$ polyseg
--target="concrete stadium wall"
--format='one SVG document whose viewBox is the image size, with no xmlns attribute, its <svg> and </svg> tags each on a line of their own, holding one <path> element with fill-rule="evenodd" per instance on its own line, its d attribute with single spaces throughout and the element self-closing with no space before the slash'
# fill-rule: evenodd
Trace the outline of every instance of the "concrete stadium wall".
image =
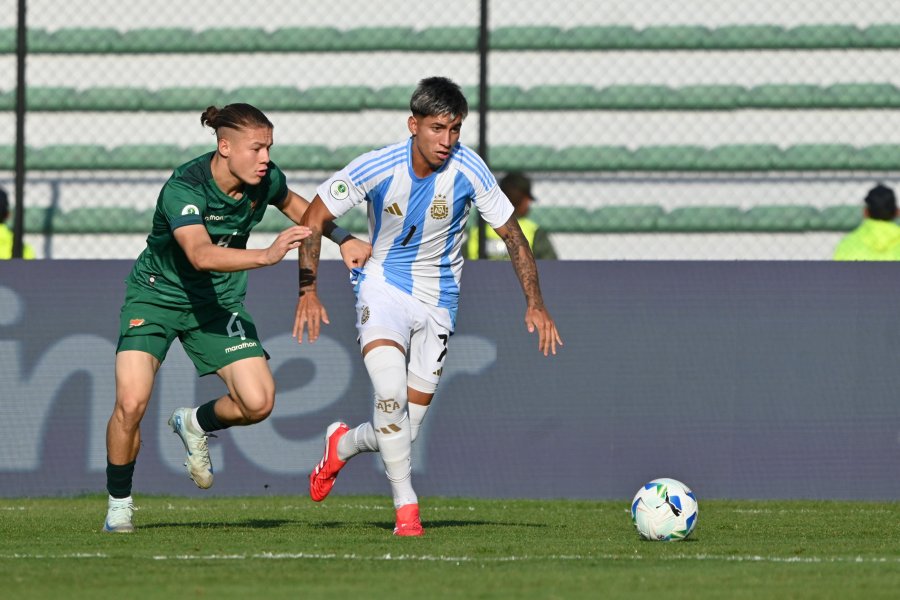
<svg viewBox="0 0 900 600">
<path fill-rule="evenodd" d="M 541 263 L 541 287 L 566 343 L 557 357 L 543 358 L 523 323 L 524 301 L 510 265 L 484 262 L 467 265 L 457 330 L 451 341 L 443 381 L 414 454 L 416 487 L 421 496 L 453 496 L 614 499 L 627 498 L 646 480 L 667 475 L 687 482 L 701 498 L 895 499 L 900 493 L 896 472 L 900 410 L 898 403 L 900 336 L 893 299 L 900 295 L 896 264 L 804 262 L 567 262 Z M 113 362 L 119 311 L 130 261 L 0 262 L 0 496 L 77 494 L 104 490 L 105 427 L 114 399 Z M 339 418 L 354 424 L 370 417 L 370 388 L 355 342 L 352 294 L 340 263 L 324 261 L 320 289 L 333 321 L 315 345 L 299 345 L 289 336 L 296 296 L 296 266 L 290 261 L 251 273 L 247 306 L 257 321 L 280 389 L 274 414 L 266 423 L 223 431 L 211 444 L 217 476 L 212 495 L 306 494 L 306 474 L 319 458 L 325 426 Z M 223 393 L 217 377 L 198 379 L 177 342 L 160 372 L 155 393 L 143 425 L 143 446 L 136 473 L 134 493 L 200 494 L 182 471 L 182 445 L 164 424 L 174 407 L 201 403 Z M 337 484 L 336 494 L 388 492 L 375 456 L 355 458 Z"/>
</svg>

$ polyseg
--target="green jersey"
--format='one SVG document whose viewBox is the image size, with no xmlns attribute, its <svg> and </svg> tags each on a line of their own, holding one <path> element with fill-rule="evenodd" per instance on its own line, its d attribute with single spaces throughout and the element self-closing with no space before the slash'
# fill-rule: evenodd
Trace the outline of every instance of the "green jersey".
<svg viewBox="0 0 900 600">
<path fill-rule="evenodd" d="M 147 246 L 136 261 L 125 283 L 147 301 L 158 304 L 190 307 L 213 303 L 226 307 L 243 302 L 246 292 L 247 272 L 203 272 L 195 270 L 174 237 L 174 230 L 185 225 L 204 224 L 213 243 L 224 247 L 245 248 L 251 229 L 261 221 L 269 204 L 279 206 L 287 199 L 288 190 L 284 173 L 271 162 L 266 175 L 258 185 L 244 186 L 242 198 L 235 199 L 222 192 L 214 181 L 211 171 L 212 151 L 177 167 L 163 187 L 157 201 L 151 232 L 147 239 Z"/>
</svg>

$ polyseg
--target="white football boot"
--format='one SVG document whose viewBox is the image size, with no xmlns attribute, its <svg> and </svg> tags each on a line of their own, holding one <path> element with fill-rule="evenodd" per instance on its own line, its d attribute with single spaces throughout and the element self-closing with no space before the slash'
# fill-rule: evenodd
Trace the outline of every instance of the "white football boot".
<svg viewBox="0 0 900 600">
<path fill-rule="evenodd" d="M 208 434 L 202 431 L 198 432 L 193 426 L 191 413 L 193 409 L 187 408 L 178 408 L 172 415 L 168 421 L 169 425 L 181 439 L 188 455 L 184 464 L 190 477 L 200 489 L 207 489 L 212 486 L 214 477 L 208 447 Z"/>
</svg>

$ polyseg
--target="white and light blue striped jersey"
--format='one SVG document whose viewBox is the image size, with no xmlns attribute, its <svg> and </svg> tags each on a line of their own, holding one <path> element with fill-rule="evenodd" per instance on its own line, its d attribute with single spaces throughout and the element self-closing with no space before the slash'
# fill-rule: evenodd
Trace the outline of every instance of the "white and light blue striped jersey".
<svg viewBox="0 0 900 600">
<path fill-rule="evenodd" d="M 318 194 L 333 215 L 339 217 L 363 201 L 367 202 L 369 234 L 373 249 L 372 257 L 362 269 L 361 277 L 378 277 L 429 305 L 448 308 L 455 324 L 463 259 L 461 248 L 470 208 L 473 203 L 489 225 L 495 228 L 504 225 L 513 213 L 513 206 L 498 186 L 495 178 L 479 155 L 467 146 L 457 143 L 443 167 L 424 178 L 419 178 L 412 170 L 412 137 L 405 141 L 363 154 L 318 187 Z"/>
</svg>

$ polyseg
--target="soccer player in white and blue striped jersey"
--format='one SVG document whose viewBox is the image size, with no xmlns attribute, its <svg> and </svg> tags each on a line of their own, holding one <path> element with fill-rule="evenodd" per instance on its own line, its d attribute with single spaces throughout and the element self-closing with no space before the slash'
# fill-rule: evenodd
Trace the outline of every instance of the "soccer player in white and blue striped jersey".
<svg viewBox="0 0 900 600">
<path fill-rule="evenodd" d="M 310 498 L 320 502 L 330 493 L 338 473 L 349 458 L 361 452 L 379 451 L 391 486 L 396 514 L 396 536 L 422 536 L 417 496 L 411 484 L 411 447 L 437 387 L 456 318 L 463 260 L 461 249 L 471 204 L 504 241 L 527 301 L 525 323 L 530 332 L 538 331 L 540 350 L 544 355 L 555 354 L 562 340 L 541 296 L 535 259 L 514 215 L 512 205 L 479 155 L 459 142 L 462 123 L 468 112 L 468 104 L 459 86 L 445 77 L 422 79 L 411 97 L 408 124 L 410 139 L 361 155 L 318 187 L 316 196 L 302 220 L 313 232 L 300 248 L 300 295 L 292 334 L 301 342 L 306 329 L 310 343 L 317 339 L 322 322 L 329 323 L 327 314 L 316 293 L 316 278 L 323 225 L 366 201 L 372 256 L 355 277 L 357 325 L 363 358 L 374 388 L 373 420 L 352 429 L 338 421 L 327 428 L 324 457 L 310 475 Z"/>
</svg>

